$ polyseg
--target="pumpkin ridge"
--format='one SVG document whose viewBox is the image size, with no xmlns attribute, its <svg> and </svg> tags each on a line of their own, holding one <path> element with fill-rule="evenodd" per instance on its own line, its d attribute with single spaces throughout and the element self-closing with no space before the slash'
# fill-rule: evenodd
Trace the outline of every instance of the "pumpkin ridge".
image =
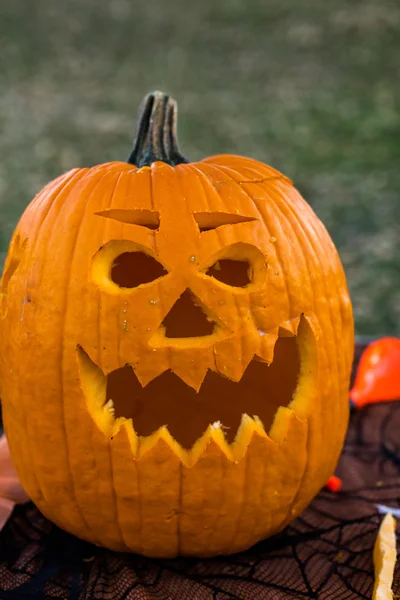
<svg viewBox="0 0 400 600">
<path fill-rule="evenodd" d="M 342 331 L 344 330 L 340 306 L 340 301 L 337 277 L 333 277 L 333 287 L 335 288 L 337 296 L 337 303 L 339 306 L 339 310 L 334 311 L 337 314 L 339 322 L 339 327 L 334 323 L 332 306 L 329 302 L 328 308 L 330 319 L 332 326 L 335 343 L 339 346 L 342 342 L 338 334 L 338 328 Z M 340 413 L 340 418 L 348 420 L 349 416 L 349 410 L 348 397 L 347 393 L 350 385 L 350 374 L 346 385 L 342 391 L 339 382 L 338 385 L 338 395 L 342 396 L 346 398 L 346 402 L 338 402 L 338 409 Z M 337 368 L 342 377 L 346 371 L 346 358 L 345 354 L 341 352 L 336 352 L 336 362 Z M 322 241 L 318 231 L 317 231 L 312 222 L 311 225 L 312 229 L 322 245 Z M 321 261 L 318 256 L 318 262 L 321 267 Z M 348 361 L 348 365 L 350 365 L 352 361 Z M 328 291 L 327 285 L 324 290 Z M 332 269 L 333 273 L 336 269 Z"/>
<path fill-rule="evenodd" d="M 286 295 L 288 303 L 288 314 L 291 314 L 292 302 L 288 284 L 285 277 L 283 277 L 284 284 L 286 289 Z M 258 213 L 261 221 L 263 216 L 260 210 L 258 205 L 253 196 L 249 193 L 245 187 L 241 186 L 243 190 L 253 203 Z M 277 259 L 280 266 L 280 273 L 284 273 L 284 268 L 283 261 L 281 253 L 279 249 L 279 245 L 276 244 L 275 250 Z M 234 180 L 229 173 L 229 169 L 219 169 L 226 174 L 229 178 Z M 271 224 L 268 221 L 268 230 Z M 273 232 L 269 232 L 270 234 Z"/>
<path fill-rule="evenodd" d="M 119 509 L 118 499 L 115 487 L 114 462 L 112 455 L 112 448 L 111 444 L 108 444 L 108 451 L 112 485 L 110 486 L 111 490 L 114 507 L 114 511 L 116 524 L 117 528 L 117 532 L 122 542 L 126 547 L 126 549 L 129 549 L 129 544 L 126 543 L 123 532 L 123 527 L 121 527 Z M 117 190 L 122 178 L 123 172 L 120 172 L 117 177 L 112 191 L 110 194 L 109 206 L 112 206 Z M 118 352 L 119 354 L 121 343 L 121 333 L 118 328 Z M 97 467 L 96 453 L 94 452 L 96 463 L 96 471 Z M 99 500 L 98 487 L 97 489 L 97 496 Z M 99 345 L 99 353 L 101 347 Z"/>
<path fill-rule="evenodd" d="M 21 224 L 25 218 L 31 217 L 31 212 L 42 212 L 45 210 L 46 206 L 48 209 L 42 220 L 34 224 L 36 229 L 35 234 L 30 236 L 31 239 L 35 239 L 39 236 L 40 230 L 53 204 L 57 199 L 60 193 L 62 193 L 66 187 L 80 179 L 88 169 L 82 168 L 75 168 L 57 177 L 46 185 L 33 199 L 31 204 L 28 208 L 28 211 L 21 218 Z"/>
<path fill-rule="evenodd" d="M 139 516 L 140 514 L 139 523 L 139 539 L 138 552 L 143 554 L 143 510 L 142 499 L 143 495 L 141 483 L 141 470 L 138 464 L 136 465 L 138 491 Z M 130 423 L 125 426 L 129 427 Z"/>
<path fill-rule="evenodd" d="M 120 522 L 119 510 L 117 494 L 115 489 L 115 485 L 114 464 L 112 458 L 112 448 L 111 444 L 107 444 L 108 451 L 109 463 L 111 475 L 111 482 L 112 496 L 114 508 L 115 518 L 116 527 L 120 537 L 122 543 L 128 550 L 129 546 L 124 539 L 123 529 Z"/>
<path fill-rule="evenodd" d="M 196 176 L 203 190 L 204 196 L 207 201 L 209 198 L 209 191 L 211 188 L 217 197 L 222 201 L 222 197 L 216 185 L 215 186 L 215 181 L 211 180 L 206 171 L 201 168 L 203 165 L 201 161 L 195 163 L 191 163 L 187 166 Z M 208 163 L 204 163 L 208 168 L 218 172 L 217 166 Z M 230 211 L 230 207 L 225 205 L 225 211 L 228 212 Z M 211 207 L 208 201 L 208 206 L 210 209 Z M 218 234 L 221 233 L 216 230 Z"/>
<path fill-rule="evenodd" d="M 307 420 L 307 424 L 305 446 L 305 456 L 303 472 L 299 481 L 298 486 L 292 501 L 285 516 L 277 527 L 274 531 L 276 532 L 280 531 L 291 521 L 297 516 L 298 512 L 298 503 L 301 496 L 303 485 L 307 475 L 307 459 L 309 455 L 311 440 L 310 432 L 311 420 Z"/>
<path fill-rule="evenodd" d="M 68 433 L 65 421 L 64 386 L 64 349 L 65 325 L 68 308 L 68 292 L 70 284 L 70 280 L 72 269 L 71 267 L 74 262 L 74 258 L 79 238 L 80 233 L 87 207 L 87 204 L 82 202 L 83 209 L 76 233 L 74 242 L 72 246 L 71 257 L 69 262 L 70 267 L 65 286 L 66 290 L 64 306 L 62 311 L 63 315 L 63 320 L 61 326 L 62 340 L 60 358 L 60 369 L 59 378 L 61 390 L 61 402 L 63 417 L 62 424 L 65 441 L 67 458 L 67 464 L 73 498 L 87 530 L 90 532 L 90 528 L 86 518 L 76 495 L 74 478 L 71 467 L 70 448 L 68 441 Z M 98 181 L 91 191 L 89 197 L 97 186 Z M 102 180 L 103 176 L 99 179 Z"/>
<path fill-rule="evenodd" d="M 0 321 L 5 319 L 8 310 L 9 292 L 9 284 L 19 269 L 26 255 L 29 238 L 25 237 L 22 242 L 20 233 L 18 231 L 12 240 L 12 254 L 7 261 L 0 282 Z M 22 306 L 25 307 L 25 301 Z M 23 313 L 21 317 L 23 319 Z"/>
<path fill-rule="evenodd" d="M 302 461 L 302 472 L 297 485 L 297 489 L 293 495 L 286 516 L 283 516 L 279 525 L 275 529 L 275 531 L 279 531 L 283 529 L 286 520 L 292 512 L 293 515 L 294 499 L 298 498 L 306 473 L 307 467 L 307 459 L 308 445 L 310 441 L 310 419 L 300 420 L 297 416 L 294 410 L 291 418 L 290 427 L 294 427 L 295 419 L 297 419 L 299 423 L 301 423 L 304 428 L 304 432 L 305 440 L 304 438 L 305 453 L 304 457 Z"/>
<path fill-rule="evenodd" d="M 100 288 L 97 293 L 98 295 L 98 321 L 97 319 L 98 327 L 98 355 L 99 367 L 101 368 L 103 363 L 102 358 L 102 350 L 103 346 L 102 341 L 101 313 L 101 293 Z M 116 179 L 112 192 L 109 194 L 107 206 L 108 210 L 113 206 L 113 202 L 116 195 L 117 188 L 122 178 L 123 171 L 121 172 Z M 103 223 L 103 232 L 104 238 L 107 231 L 110 227 L 110 223 L 106 219 Z M 121 336 L 118 330 L 118 350 L 119 352 L 121 341 Z M 92 270 L 93 268 L 93 264 L 96 254 L 92 259 Z M 97 464 L 96 469 L 97 471 Z"/>
<path fill-rule="evenodd" d="M 262 466 L 262 474 L 261 481 L 259 489 L 257 506 L 261 506 L 263 510 L 263 492 L 266 486 L 267 465 L 265 461 L 259 461 Z M 251 532 L 251 537 L 254 538 L 257 524 L 257 514 L 254 518 L 253 525 Z M 262 437 L 258 431 L 254 430 L 250 444 L 256 434 L 261 438 Z M 262 425 L 258 418 L 254 420 L 256 425 Z M 248 463 L 247 465 L 248 471 L 250 471 L 250 467 Z M 248 454 L 250 457 L 250 452 Z M 243 512 L 242 517 L 243 519 Z"/>
<path fill-rule="evenodd" d="M 185 191 L 182 179 L 183 175 L 186 171 L 194 172 L 193 163 L 189 163 L 187 164 L 182 164 L 177 166 L 175 170 L 177 177 L 178 184 L 181 191 L 183 197 L 185 197 Z M 200 250 L 200 240 L 197 240 L 195 251 L 197 256 Z M 207 199 L 207 195 L 205 190 L 201 182 L 197 176 L 205 198 Z"/>
<path fill-rule="evenodd" d="M 181 516 L 183 501 L 183 464 L 181 461 L 179 464 L 179 478 L 178 487 L 179 485 L 178 501 L 177 506 L 179 507 L 176 513 L 177 527 L 177 555 L 181 555 Z"/>
<path fill-rule="evenodd" d="M 218 167 L 223 171 L 225 170 L 234 172 L 238 175 L 239 179 L 235 181 L 239 184 L 241 180 L 244 183 L 255 183 L 262 179 L 266 181 L 269 180 L 283 180 L 293 186 L 293 181 L 287 176 L 274 167 L 267 165 L 259 160 L 235 154 L 217 154 L 198 161 L 202 164 L 208 164 L 210 163 Z M 250 176 L 249 180 L 243 180 L 242 170 L 244 170 L 256 173 L 257 180 Z"/>
<path fill-rule="evenodd" d="M 309 242 L 305 235 L 305 233 L 301 239 L 297 227 L 304 233 L 299 221 L 295 221 L 295 226 L 283 209 L 283 207 L 287 206 L 283 200 L 278 204 L 275 198 L 271 193 L 273 194 L 274 190 L 270 190 L 266 193 L 268 194 L 268 199 L 274 203 L 274 207 L 280 214 L 286 225 L 289 226 L 298 245 L 298 250 L 302 253 L 306 270 L 308 275 L 309 286 L 312 287 L 313 278 L 311 276 L 310 268 L 308 262 L 305 257 L 303 247 L 305 242 L 308 246 Z M 259 211 L 260 210 L 258 206 L 259 199 L 253 198 L 254 201 Z M 315 260 L 317 261 L 317 252 L 312 248 Z M 312 310 L 315 311 L 315 298 L 313 294 L 313 303 Z M 289 216 L 292 216 L 291 211 Z"/>
<path fill-rule="evenodd" d="M 292 504 L 293 512 L 287 514 L 285 525 L 293 518 L 290 514 L 294 515 L 298 514 L 302 511 L 305 504 L 302 494 L 305 484 L 309 483 L 309 478 L 313 479 L 313 474 L 315 467 L 311 459 L 313 455 L 313 448 L 318 444 L 318 440 L 317 436 L 321 436 L 320 431 L 315 432 L 314 421 L 318 419 L 313 411 L 308 420 L 307 452 L 310 459 L 306 463 L 305 469 L 302 480 L 301 485 L 298 490 L 295 500 Z M 331 475 L 338 460 L 338 456 L 334 457 L 334 462 L 332 465 L 332 453 L 328 453 L 326 459 L 331 465 L 331 470 L 326 474 L 325 479 Z M 308 315 L 307 320 L 309 329 L 308 334 L 311 332 L 312 336 L 315 337 L 314 329 L 311 323 L 317 317 Z M 323 398 L 319 397 L 319 403 L 315 406 L 319 407 L 319 419 L 323 418 L 322 411 L 322 405 Z M 317 352 L 317 360 L 319 364 L 319 354 L 323 351 L 315 345 L 313 349 Z M 339 413 L 335 419 L 342 419 L 343 411 L 341 411 L 339 405 Z M 340 399 L 340 389 L 337 393 L 337 398 Z M 326 439 L 321 442 L 326 444 Z M 330 357 L 327 358 L 330 362 Z M 317 370 L 320 371 L 320 366 Z M 321 327 L 320 323 L 317 324 Z M 340 401 L 336 404 L 340 404 Z M 320 490 L 318 489 L 316 493 Z M 347 404 L 347 395 L 346 402 Z"/>
<path fill-rule="evenodd" d="M 80 179 L 83 175 L 80 169 L 74 169 L 51 182 L 36 196 L 28 210 L 29 212 L 22 216 L 20 226 L 23 226 L 24 219 L 30 217 L 30 213 L 38 209 L 36 205 L 43 198 L 43 207 L 41 213 L 43 217 L 41 221 L 36 224 L 34 235 L 29 238 L 33 241 L 30 247 L 30 256 L 34 254 L 40 239 L 40 235 L 43 231 L 44 226 L 55 203 L 65 191 L 66 187 Z M 37 486 L 39 494 L 38 501 L 45 500 L 45 496 L 40 478 L 36 475 L 37 455 L 36 448 L 31 446 L 30 451 L 30 461 L 33 468 L 29 468 L 29 472 L 32 476 Z M 17 390 L 18 398 L 21 399 L 21 385 L 22 379 L 20 369 L 21 363 L 17 361 L 18 376 L 17 381 Z M 23 428 L 26 434 L 28 429 L 27 425 L 29 421 L 26 417 L 23 410 Z M 31 389 L 31 394 L 35 397 L 35 389 Z M 5 427 L 7 430 L 7 419 L 5 414 Z"/>
<path fill-rule="evenodd" d="M 228 487 L 225 483 L 227 476 L 227 467 L 226 463 L 223 459 L 223 455 L 219 455 L 219 466 L 221 470 L 221 476 L 219 481 L 219 485 L 220 493 L 218 494 L 219 498 L 218 507 L 215 517 L 214 517 L 212 526 L 210 528 L 206 544 L 207 546 L 212 548 L 213 544 L 212 543 L 215 536 L 219 529 L 218 525 L 220 524 L 223 515 L 224 507 L 229 501 L 229 495 Z"/>
<path fill-rule="evenodd" d="M 301 395 L 303 379 L 305 375 L 301 370 L 300 372 L 298 387 L 293 397 L 293 400 L 290 406 L 295 412 L 296 415 L 307 415 L 306 458 L 304 464 L 304 470 L 295 495 L 286 516 L 277 530 L 283 529 L 294 517 L 299 512 L 298 507 L 298 502 L 301 506 L 301 499 L 304 483 L 312 470 L 309 466 L 309 461 L 307 458 L 311 453 L 312 448 L 311 444 L 313 439 L 311 430 L 313 426 L 313 415 L 309 413 L 311 395 L 309 389 Z M 312 348 L 316 353 L 317 349 L 314 330 L 308 322 L 308 318 L 305 317 L 308 329 L 305 333 L 306 338 L 301 340 L 303 350 L 303 354 L 301 364 L 302 369 L 307 359 L 304 355 L 304 347 L 308 349 L 307 336 L 311 335 L 314 342 Z M 304 407 L 298 406 L 302 398 L 307 392 L 308 402 L 308 406 Z M 321 371 L 318 362 L 314 367 L 317 372 Z M 318 381 L 314 387 L 318 388 Z"/>
<path fill-rule="evenodd" d="M 289 496 L 279 500 L 280 494 L 285 491 L 285 486 L 275 481 L 276 464 L 280 465 L 278 469 L 284 469 L 288 462 L 293 463 L 298 467 L 300 463 L 303 470 L 306 463 L 306 458 L 303 454 L 304 439 L 307 434 L 308 426 L 307 420 L 300 420 L 294 411 L 286 407 L 282 407 L 281 418 L 281 434 L 279 443 L 272 447 L 256 446 L 257 456 L 266 449 L 268 453 L 264 458 L 264 474 L 260 493 L 259 514 L 254 527 L 256 540 L 263 539 L 267 531 L 271 535 L 281 529 L 281 526 L 273 527 L 273 523 L 277 522 L 278 514 L 285 510 L 278 522 L 280 525 L 286 513 L 285 504 L 291 505 L 294 496 L 292 492 L 293 482 L 293 476 L 299 473 L 295 468 L 288 486 Z M 297 475 L 296 479 L 300 479 Z"/>
<path fill-rule="evenodd" d="M 66 412 L 64 398 L 64 364 L 65 342 L 62 342 L 60 349 L 60 368 L 59 379 L 62 399 L 61 403 L 63 416 L 62 425 L 66 445 L 67 467 L 69 471 L 69 476 L 71 484 L 71 489 L 75 504 L 81 516 L 87 530 L 90 532 L 90 528 L 76 494 L 75 483 L 71 465 L 70 446 L 68 439 L 68 433 L 67 426 L 65 422 L 66 416 Z M 86 202 L 82 202 L 83 208 L 76 232 L 74 241 L 71 248 L 71 256 L 69 262 L 69 271 L 67 275 L 65 286 L 66 290 L 65 297 L 64 306 L 62 310 L 63 318 L 61 325 L 61 336 L 63 341 L 65 338 L 65 330 L 68 310 L 70 281 L 72 272 L 72 266 L 74 263 L 74 259 L 86 211 L 89 204 L 89 199 L 105 176 L 102 174 L 100 178 L 95 183 L 89 193 Z M 58 218 L 61 216 L 59 212 Z"/>
<path fill-rule="evenodd" d="M 276 198 L 274 193 L 274 189 L 266 191 L 269 198 L 275 205 L 275 210 L 279 210 L 282 217 L 290 228 L 297 242 L 299 249 L 304 255 L 303 248 L 304 240 L 307 245 L 311 244 L 311 243 L 305 234 L 300 239 L 297 229 L 298 226 L 302 232 L 300 224 L 293 213 L 293 212 L 285 202 L 284 198 L 280 198 L 280 195 L 278 191 L 279 204 L 276 202 Z M 308 262 L 304 256 L 304 263 L 306 267 L 311 288 L 312 279 Z M 319 263 L 318 257 L 318 253 L 313 246 L 310 246 L 316 262 Z M 294 217 L 296 226 L 294 224 L 285 212 L 284 207 L 286 207 L 291 217 Z M 330 317 L 331 329 L 333 333 L 333 325 L 331 319 L 331 314 L 329 310 Z M 258 199 L 254 198 L 253 199 L 258 209 Z M 315 297 L 313 297 L 313 304 L 315 308 Z M 333 335 L 337 335 L 335 331 Z M 339 395 L 339 390 L 336 391 Z M 326 285 L 325 287 L 325 294 L 326 292 Z"/>
<path fill-rule="evenodd" d="M 243 513 L 245 509 L 247 502 L 246 502 L 248 495 L 249 490 L 248 481 L 248 469 L 249 455 L 247 451 L 244 457 L 245 462 L 243 471 L 242 486 L 242 496 L 240 506 L 240 511 L 236 521 L 236 527 L 232 533 L 232 537 L 230 541 L 227 545 L 227 549 L 229 552 L 229 548 L 235 547 L 235 543 L 241 529 L 240 527 L 240 523 L 243 517 Z"/>
<path fill-rule="evenodd" d="M 225 180 L 217 181 L 210 177 L 209 170 L 217 175 L 224 172 L 215 165 L 211 163 L 207 163 L 203 164 L 200 162 L 195 165 L 193 165 L 197 172 L 200 172 L 203 182 L 209 183 L 209 187 L 212 187 L 219 199 L 224 202 L 224 210 L 229 213 L 231 211 L 231 207 L 227 204 L 220 192 L 218 186 L 222 186 Z M 216 234 L 220 235 L 221 232 L 217 229 Z M 204 168 L 207 167 L 207 170 Z"/>
<path fill-rule="evenodd" d="M 303 238 L 300 242 L 297 226 L 303 234 L 303 229 L 300 224 L 291 204 L 290 200 L 283 191 L 281 196 L 280 190 L 277 190 L 277 196 L 279 200 L 279 205 L 276 205 L 289 223 L 301 249 L 305 242 L 312 252 L 316 263 L 321 266 L 320 256 L 313 242 L 313 235 L 306 236 L 304 231 Z M 330 330 L 336 341 L 336 345 L 339 346 L 339 341 L 337 332 L 332 319 L 332 309 L 330 303 L 328 307 Z M 320 228 L 316 228 L 314 220 L 308 219 L 307 221 L 313 233 L 317 237 L 319 244 L 323 247 L 323 241 L 320 236 Z M 341 373 L 343 370 L 340 365 L 342 364 L 340 353 L 336 353 L 336 367 Z M 328 288 L 324 277 L 321 286 L 327 297 Z M 304 260 L 311 283 L 311 276 L 308 261 Z M 339 398 L 342 392 L 338 387 L 336 392 Z M 336 278 L 334 284 L 338 295 Z M 290 216 L 284 214 L 286 209 Z M 339 412 L 341 404 L 339 401 Z M 293 227 L 295 222 L 297 227 Z M 340 325 L 342 329 L 341 321 Z"/>
<path fill-rule="evenodd" d="M 284 223 L 280 224 L 280 228 L 284 225 L 288 226 L 291 230 L 298 246 L 298 251 L 302 253 L 303 257 L 303 262 L 307 271 L 309 284 L 310 289 L 312 286 L 312 279 L 308 263 L 304 255 L 303 246 L 303 240 L 301 240 L 296 229 L 291 220 L 282 208 L 286 204 L 282 202 L 278 204 L 274 196 L 275 189 L 272 186 L 272 189 L 265 190 L 267 197 L 266 199 L 274 204 L 274 209 L 278 211 Z M 262 218 L 266 218 L 267 215 L 264 215 L 259 205 L 265 199 L 261 200 L 253 197 L 249 194 L 253 201 Z M 279 249 L 279 244 L 275 243 L 276 252 L 280 263 L 281 272 L 283 269 L 283 264 L 281 253 Z M 276 239 L 279 239 L 283 233 L 274 232 Z M 315 303 L 315 299 L 313 296 L 313 305 L 312 310 L 314 310 Z M 288 293 L 288 298 L 290 299 L 289 291 Z M 289 306 L 291 303 L 289 299 Z M 316 256 L 315 251 L 314 254 Z"/>
<path fill-rule="evenodd" d="M 319 241 L 320 245 L 323 246 L 329 242 L 326 235 L 323 235 L 323 240 L 321 236 L 323 232 L 321 226 L 325 229 L 321 221 L 319 227 L 316 227 L 316 222 L 310 219 L 310 226 L 314 234 Z M 329 314 L 335 340 L 338 345 L 340 341 L 338 337 L 337 328 L 333 323 L 332 312 L 332 306 L 329 302 Z M 337 367 L 340 373 L 342 373 L 346 370 L 343 367 L 342 353 L 338 352 L 336 355 L 336 361 Z M 336 290 L 336 295 L 338 300 L 338 304 L 340 304 L 339 298 L 338 277 L 333 277 L 333 284 Z M 343 325 L 341 317 L 341 311 L 336 309 L 335 313 L 338 317 L 340 330 L 343 330 Z M 314 250 L 317 261 L 322 269 L 320 255 Z M 293 219 L 297 220 L 296 216 L 290 204 L 288 202 L 288 207 L 291 211 Z M 332 273 L 335 269 L 336 265 L 332 265 Z M 325 286 L 325 291 L 328 291 L 326 284 Z M 332 258 L 330 254 L 328 258 Z M 310 245 L 313 245 L 311 240 Z M 335 253 L 336 256 L 336 249 L 334 249 Z"/>
<path fill-rule="evenodd" d="M 113 464 L 113 471 L 115 488 L 116 500 L 118 504 L 118 510 L 120 526 L 123 532 L 124 551 L 132 549 L 137 542 L 140 519 L 141 519 L 138 508 L 140 499 L 138 493 L 138 488 L 137 484 L 138 476 L 138 471 L 137 464 L 133 458 L 136 453 L 134 449 L 138 442 L 137 438 L 133 438 L 123 423 L 120 430 L 110 441 L 110 453 Z"/>
<path fill-rule="evenodd" d="M 310 227 L 317 238 L 321 246 L 330 245 L 331 254 L 328 256 L 332 262 L 332 272 L 337 270 L 338 267 L 343 273 L 341 265 L 338 261 L 338 257 L 336 249 L 333 244 L 323 223 L 319 219 L 319 227 L 316 227 L 316 222 L 310 219 Z M 345 286 L 347 293 L 347 285 L 345 281 L 340 281 L 340 286 L 339 285 L 338 277 L 334 277 L 334 283 L 336 290 L 339 307 L 340 308 L 340 287 L 343 289 Z M 345 367 L 343 367 L 344 362 L 342 359 L 342 353 L 338 353 L 337 358 L 339 372 L 345 372 Z M 340 320 L 340 329 L 344 330 L 343 323 L 342 314 L 341 310 L 336 310 L 335 312 Z M 292 214 L 293 218 L 298 222 L 295 212 L 292 206 L 292 202 L 289 199 L 287 204 Z M 339 341 L 335 326 L 334 328 L 335 338 L 337 343 Z M 332 321 L 332 307 L 330 303 L 329 306 L 330 317 Z M 320 265 L 321 266 L 320 255 L 317 254 L 317 259 Z M 352 356 L 347 359 L 350 364 L 352 361 Z M 310 207 L 305 207 L 310 211 Z M 334 256 L 331 255 L 334 251 Z M 340 367 L 341 364 L 343 368 Z"/>
<path fill-rule="evenodd" d="M 299 222 L 298 218 L 295 211 L 292 206 L 291 198 L 285 194 L 285 190 L 276 190 L 279 201 L 278 205 L 275 198 L 271 198 L 286 220 L 289 224 L 298 242 L 300 248 L 303 248 L 304 242 L 306 243 L 309 249 L 311 249 L 314 255 L 316 262 L 320 264 L 320 254 L 313 244 L 312 240 L 312 236 L 307 237 L 305 234 L 304 229 Z M 325 238 L 323 241 L 320 235 L 321 231 L 320 228 L 315 228 L 315 221 L 309 218 L 307 222 L 315 235 L 317 236 L 319 244 L 322 248 L 327 241 Z M 331 308 L 329 305 L 330 322 L 335 335 L 336 333 L 333 326 L 331 314 Z M 297 228 L 304 233 L 303 239 L 300 240 Z M 308 271 L 310 282 L 311 280 L 311 276 L 309 266 L 306 260 L 305 262 Z M 282 206 L 287 209 L 287 214 L 282 210 Z M 298 226 L 296 227 L 293 226 L 293 221 Z M 326 284 L 325 286 L 325 292 L 326 290 Z"/>
</svg>

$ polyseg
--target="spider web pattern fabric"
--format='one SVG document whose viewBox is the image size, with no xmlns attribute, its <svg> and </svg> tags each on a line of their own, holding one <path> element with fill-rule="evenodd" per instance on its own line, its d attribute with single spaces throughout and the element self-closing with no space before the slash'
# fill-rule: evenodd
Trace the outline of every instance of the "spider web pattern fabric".
<svg viewBox="0 0 400 600">
<path fill-rule="evenodd" d="M 17 600 L 31 599 L 36 600 L 64 599 L 73 600 L 270 600 L 312 598 L 324 600 L 370 599 L 372 594 L 373 582 L 372 552 L 381 518 L 376 508 L 377 504 L 398 508 L 400 503 L 400 401 L 371 406 L 352 414 L 348 435 L 337 472 L 343 481 L 343 489 L 336 494 L 324 489 L 305 512 L 282 533 L 255 546 L 247 552 L 233 556 L 204 560 L 191 559 L 157 560 L 131 555 L 114 553 L 83 542 L 61 531 L 44 518 L 32 504 L 17 507 L 0 536 L 0 599 Z M 400 570 L 398 565 L 395 573 L 394 590 L 400 592 Z"/>
</svg>

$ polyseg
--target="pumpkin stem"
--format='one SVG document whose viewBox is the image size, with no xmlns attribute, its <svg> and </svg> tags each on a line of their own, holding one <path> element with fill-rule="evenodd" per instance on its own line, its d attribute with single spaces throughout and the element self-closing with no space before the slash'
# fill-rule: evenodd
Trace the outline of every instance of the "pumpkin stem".
<svg viewBox="0 0 400 600">
<path fill-rule="evenodd" d="M 149 94 L 145 97 L 140 109 L 135 141 L 133 149 L 129 157 L 127 162 L 138 167 L 149 166 L 156 161 L 161 161 L 173 166 L 180 164 L 189 162 L 180 154 L 177 138 L 177 102 L 168 95 L 160 91 L 156 91 Z"/>
</svg>

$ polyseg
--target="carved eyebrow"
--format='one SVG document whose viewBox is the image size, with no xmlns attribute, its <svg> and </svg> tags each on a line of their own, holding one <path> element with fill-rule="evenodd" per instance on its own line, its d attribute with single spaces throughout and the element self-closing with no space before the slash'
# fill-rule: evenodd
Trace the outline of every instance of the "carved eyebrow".
<svg viewBox="0 0 400 600">
<path fill-rule="evenodd" d="M 111 209 L 95 213 L 95 215 L 110 219 L 127 224 L 132 224 L 145 227 L 151 230 L 157 230 L 160 225 L 160 219 L 159 212 L 143 209 L 128 210 L 122 209 Z"/>
<path fill-rule="evenodd" d="M 234 225 L 247 222 L 256 221 L 257 217 L 251 217 L 232 213 L 216 212 L 198 212 L 193 214 L 193 216 L 196 221 L 201 232 L 212 230 L 224 225 Z"/>
</svg>

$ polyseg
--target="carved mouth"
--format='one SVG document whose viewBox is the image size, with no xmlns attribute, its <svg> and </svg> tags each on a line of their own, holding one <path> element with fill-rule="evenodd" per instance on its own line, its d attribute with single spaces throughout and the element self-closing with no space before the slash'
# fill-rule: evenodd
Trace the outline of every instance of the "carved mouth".
<svg viewBox="0 0 400 600">
<path fill-rule="evenodd" d="M 269 432 L 279 407 L 287 407 L 292 403 L 299 385 L 299 378 L 303 370 L 301 346 L 297 335 L 289 337 L 281 329 L 274 347 L 273 361 L 269 364 L 253 357 L 239 382 L 235 382 L 216 372 L 209 371 L 197 392 L 171 371 L 164 372 L 143 387 L 137 378 L 131 366 L 126 365 L 105 375 L 89 357 L 82 348 L 78 347 L 81 382 L 92 414 L 99 424 L 100 408 L 111 429 L 128 419 L 132 421 L 135 433 L 139 436 L 148 436 L 165 426 L 173 438 L 184 448 L 190 449 L 212 424 L 223 429 L 228 444 L 233 442 L 245 414 L 262 422 L 264 430 Z"/>
</svg>

